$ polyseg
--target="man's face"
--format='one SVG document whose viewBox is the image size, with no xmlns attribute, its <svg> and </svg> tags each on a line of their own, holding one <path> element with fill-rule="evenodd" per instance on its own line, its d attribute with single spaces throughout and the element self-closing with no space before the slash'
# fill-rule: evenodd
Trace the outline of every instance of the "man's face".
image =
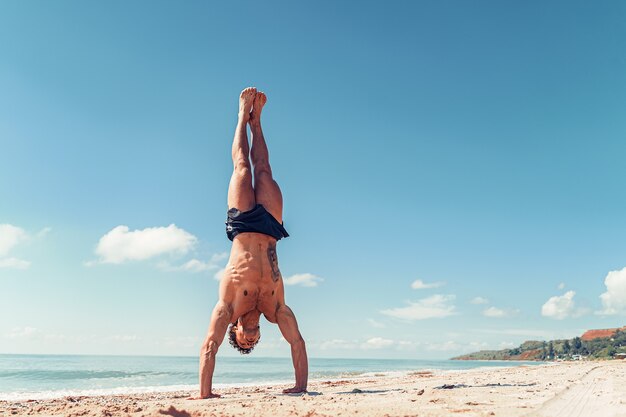
<svg viewBox="0 0 626 417">
<path fill-rule="evenodd" d="M 235 330 L 236 340 L 238 345 L 244 349 L 248 349 L 252 347 L 256 344 L 260 337 L 260 333 L 258 324 L 251 326 L 246 327 L 242 325 L 240 320 Z"/>
</svg>

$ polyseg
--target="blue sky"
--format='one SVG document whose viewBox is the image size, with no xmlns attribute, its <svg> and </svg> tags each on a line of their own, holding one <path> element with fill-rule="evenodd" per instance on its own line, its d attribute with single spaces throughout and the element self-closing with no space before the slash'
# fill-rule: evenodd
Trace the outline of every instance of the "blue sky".
<svg viewBox="0 0 626 417">
<path fill-rule="evenodd" d="M 441 358 L 479 349 L 512 346 L 525 340 L 573 337 L 588 329 L 626 325 L 626 202 L 624 165 L 626 124 L 626 6 L 621 2 L 514 2 L 478 1 L 261 3 L 253 2 L 213 5 L 203 2 L 4 1 L 0 5 L 0 335 L 0 353 L 196 354 L 207 327 L 229 243 L 224 232 L 231 143 L 236 117 L 238 92 L 252 84 L 269 95 L 263 123 L 274 171 L 285 198 L 284 224 L 292 236 L 278 244 L 281 270 L 288 283 L 286 297 L 297 316 L 311 356 Z M 288 356 L 289 349 L 277 330 L 265 322 L 259 355 Z M 221 354 L 236 355 L 226 344 Z"/>
</svg>

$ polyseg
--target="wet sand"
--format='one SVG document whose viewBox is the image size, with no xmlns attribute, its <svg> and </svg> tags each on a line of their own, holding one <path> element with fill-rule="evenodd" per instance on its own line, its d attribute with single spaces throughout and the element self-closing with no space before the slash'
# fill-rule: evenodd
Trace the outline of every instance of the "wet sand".
<svg viewBox="0 0 626 417">
<path fill-rule="evenodd" d="M 337 416 L 433 416 L 572 417 L 626 417 L 626 361 L 606 361 L 602 362 L 578 362 L 508 368 L 483 368 L 466 371 L 418 371 L 402 376 L 378 376 L 332 381 L 316 381 L 309 384 L 309 393 L 304 395 L 283 395 L 280 391 L 287 386 L 263 386 L 216 390 L 222 398 L 192 401 L 186 399 L 193 392 L 186 392 L 88 397 L 69 397 L 53 400 L 0 402 L 0 416 L 161 416 L 166 415 L 179 417 L 196 416 L 216 417 L 229 416 L 295 416 L 308 417 Z"/>
</svg>

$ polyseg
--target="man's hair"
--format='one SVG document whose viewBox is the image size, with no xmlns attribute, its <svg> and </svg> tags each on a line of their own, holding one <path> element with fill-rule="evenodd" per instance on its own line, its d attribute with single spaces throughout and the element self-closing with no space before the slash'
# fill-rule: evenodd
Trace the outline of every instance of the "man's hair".
<svg viewBox="0 0 626 417">
<path fill-rule="evenodd" d="M 229 338 L 229 342 L 233 348 L 239 351 L 241 355 L 246 354 L 250 354 L 260 339 L 260 331 L 259 333 L 259 337 L 253 346 L 249 348 L 244 348 L 239 345 L 236 339 L 236 334 L 235 330 L 236 328 L 235 324 L 231 323 L 229 328 L 228 330 Z"/>
</svg>

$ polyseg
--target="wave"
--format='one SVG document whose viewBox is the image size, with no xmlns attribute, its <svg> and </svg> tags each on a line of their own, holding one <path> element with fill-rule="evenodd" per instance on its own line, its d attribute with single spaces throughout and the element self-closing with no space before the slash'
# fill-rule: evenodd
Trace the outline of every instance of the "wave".
<svg viewBox="0 0 626 417">
<path fill-rule="evenodd" d="M 174 372 L 170 371 L 166 372 L 158 371 L 142 371 L 132 372 L 112 370 L 58 370 L 32 369 L 30 370 L 16 370 L 0 371 L 0 378 L 21 378 L 29 380 L 82 380 L 105 379 L 137 379 L 145 377 L 182 376 L 188 376 L 187 372 Z"/>
<path fill-rule="evenodd" d="M 173 385 L 171 386 L 121 387 L 102 389 L 72 390 L 55 390 L 35 392 L 0 392 L 0 401 L 44 400 L 49 399 L 61 398 L 69 396 L 99 396 L 116 395 L 139 394 L 164 392 L 187 391 L 198 390 L 198 385 Z"/>
<path fill-rule="evenodd" d="M 31 392 L 0 392 L 0 401 L 10 401 L 43 400 L 68 397 L 128 395 L 133 394 L 148 394 L 165 393 L 183 391 L 197 391 L 200 387 L 196 384 L 183 384 L 181 385 L 143 386 L 125 386 L 112 388 L 94 389 L 76 389 L 54 390 Z M 225 383 L 212 384 L 215 389 L 223 389 L 237 387 L 248 387 L 252 386 L 257 387 L 288 384 L 292 382 L 287 380 L 266 380 L 255 382 Z"/>
</svg>

